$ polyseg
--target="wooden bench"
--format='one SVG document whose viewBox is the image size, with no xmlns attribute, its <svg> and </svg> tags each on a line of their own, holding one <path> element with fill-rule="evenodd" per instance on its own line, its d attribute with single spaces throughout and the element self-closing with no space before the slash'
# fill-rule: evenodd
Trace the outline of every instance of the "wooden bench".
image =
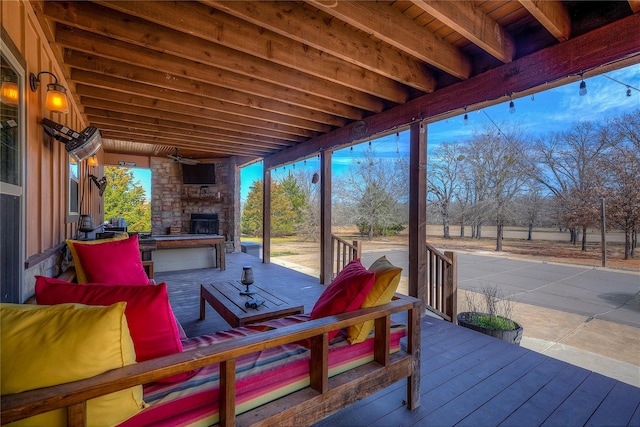
<svg viewBox="0 0 640 427">
<path fill-rule="evenodd" d="M 350 405 L 399 381 L 406 379 L 407 408 L 412 410 L 420 406 L 420 328 L 421 300 L 397 294 L 389 304 L 314 320 L 253 335 L 231 339 L 212 346 L 171 355 L 112 370 L 87 379 L 56 386 L 3 396 L 0 420 L 4 424 L 59 408 L 67 408 L 69 426 L 86 426 L 86 401 L 102 395 L 216 363 L 220 364 L 220 426 L 249 425 L 271 425 L 281 423 L 287 425 L 310 425 Z M 306 339 L 310 339 L 310 386 L 239 415 L 235 415 L 235 362 L 237 358 L 258 351 Z M 366 321 L 375 320 L 374 361 L 329 378 L 328 367 L 328 332 Z M 406 349 L 389 355 L 391 314 L 406 312 L 408 332 Z"/>
</svg>

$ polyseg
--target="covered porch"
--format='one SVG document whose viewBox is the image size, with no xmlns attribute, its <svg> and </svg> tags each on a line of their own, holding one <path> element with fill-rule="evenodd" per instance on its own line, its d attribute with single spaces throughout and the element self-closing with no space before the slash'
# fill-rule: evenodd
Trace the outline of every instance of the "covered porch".
<svg viewBox="0 0 640 427">
<path fill-rule="evenodd" d="M 316 424 L 320 426 L 346 425 L 351 426 L 427 425 L 438 426 L 468 425 L 473 426 L 495 425 L 514 426 L 537 425 L 587 425 L 614 426 L 637 425 L 640 421 L 640 389 L 627 384 L 521 347 L 509 344 L 430 316 L 421 319 L 421 405 L 416 411 L 406 411 L 405 404 L 406 395 L 402 383 L 387 388 L 347 408 Z M 253 265 L 257 283 L 276 291 L 305 306 L 308 313 L 324 288 L 315 277 L 274 264 L 263 264 L 255 257 L 241 252 L 227 256 L 228 269 L 223 272 L 210 269 L 160 273 L 156 278 L 167 283 L 175 314 L 189 336 L 194 336 L 229 329 L 229 325 L 208 305 L 206 320 L 199 321 L 199 284 L 227 280 L 238 280 L 237 275 L 243 265 Z"/>
</svg>

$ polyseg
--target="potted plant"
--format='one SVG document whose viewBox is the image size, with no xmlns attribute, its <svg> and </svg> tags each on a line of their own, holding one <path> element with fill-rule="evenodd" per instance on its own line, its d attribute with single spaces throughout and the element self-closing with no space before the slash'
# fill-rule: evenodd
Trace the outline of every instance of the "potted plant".
<svg viewBox="0 0 640 427">
<path fill-rule="evenodd" d="M 511 315 L 513 311 L 514 301 L 509 298 L 505 298 L 503 294 L 498 288 L 496 284 L 490 285 L 484 284 L 479 291 L 472 289 L 465 293 L 465 301 L 468 311 L 462 312 L 457 315 L 457 320 L 459 325 L 500 339 L 505 341 L 519 345 L 523 334 L 523 327 L 511 319 Z"/>
</svg>

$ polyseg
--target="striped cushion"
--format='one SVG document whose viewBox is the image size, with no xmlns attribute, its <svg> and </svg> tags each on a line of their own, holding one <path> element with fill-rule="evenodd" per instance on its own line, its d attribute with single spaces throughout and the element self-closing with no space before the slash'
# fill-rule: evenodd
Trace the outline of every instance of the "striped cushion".
<svg viewBox="0 0 640 427">
<path fill-rule="evenodd" d="M 236 414 L 242 413 L 308 386 L 310 350 L 299 344 L 288 344 L 241 357 L 236 361 Z M 144 386 L 144 400 L 150 406 L 120 426 L 175 426 L 210 425 L 219 422 L 218 398 L 219 394 L 219 365 L 215 364 L 204 368 L 186 382 L 170 384 L 155 383 Z M 373 334 L 363 343 L 350 345 L 346 339 L 346 334 L 343 330 L 338 338 L 334 339 L 329 348 L 329 371 L 332 376 L 373 360 Z M 218 343 L 237 337 L 250 335 L 279 327 L 301 323 L 309 320 L 309 315 L 296 315 L 259 324 L 236 328 L 231 330 L 184 340 L 183 345 L 185 351 Z M 400 349 L 400 339 L 406 334 L 406 328 L 402 325 L 393 325 L 391 333 L 391 349 L 394 353 Z"/>
</svg>

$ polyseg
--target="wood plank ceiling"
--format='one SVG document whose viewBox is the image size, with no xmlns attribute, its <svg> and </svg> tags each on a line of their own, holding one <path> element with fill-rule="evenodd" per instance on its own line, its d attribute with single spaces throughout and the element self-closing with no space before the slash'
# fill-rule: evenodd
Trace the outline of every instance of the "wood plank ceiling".
<svg viewBox="0 0 640 427">
<path fill-rule="evenodd" d="M 638 1 L 422 1 L 346 1 L 318 0 L 289 2 L 204 0 L 197 1 L 35 1 L 31 2 L 69 82 L 70 92 L 77 100 L 88 123 L 102 130 L 105 152 L 166 156 L 178 147 L 180 155 L 197 159 L 209 159 L 240 155 L 248 159 L 267 156 L 508 63 L 636 13 L 640 8 Z"/>
</svg>

